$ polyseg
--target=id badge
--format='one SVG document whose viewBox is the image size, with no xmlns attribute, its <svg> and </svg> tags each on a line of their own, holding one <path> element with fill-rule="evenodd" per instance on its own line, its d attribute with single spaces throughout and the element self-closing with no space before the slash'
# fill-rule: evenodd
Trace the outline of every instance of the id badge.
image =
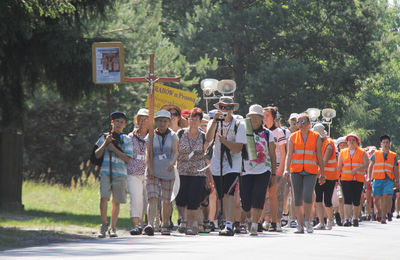
<svg viewBox="0 0 400 260">
<path fill-rule="evenodd" d="M 159 160 L 167 159 L 167 158 L 166 154 L 160 154 L 159 156 Z"/>
<path fill-rule="evenodd" d="M 190 159 L 193 157 L 194 153 L 193 150 L 188 156 L 189 160 Z"/>
<path fill-rule="evenodd" d="M 143 155 L 137 155 L 136 158 L 138 160 L 145 160 L 145 156 Z"/>
</svg>

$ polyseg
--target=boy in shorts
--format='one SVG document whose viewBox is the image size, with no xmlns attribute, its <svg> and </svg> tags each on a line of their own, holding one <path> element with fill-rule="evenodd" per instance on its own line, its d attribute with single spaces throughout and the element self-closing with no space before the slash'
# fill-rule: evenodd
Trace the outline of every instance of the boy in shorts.
<svg viewBox="0 0 400 260">
<path fill-rule="evenodd" d="M 127 118 L 125 114 L 121 112 L 114 112 L 110 115 L 111 119 L 112 130 L 110 134 L 102 134 L 96 143 L 97 147 L 95 154 L 96 158 L 99 159 L 103 156 L 103 162 L 100 169 L 101 178 L 100 179 L 100 204 L 101 222 L 102 222 L 98 236 L 100 238 L 104 238 L 108 229 L 107 216 L 107 208 L 109 199 L 112 193 L 113 198 L 112 201 L 111 226 L 107 233 L 111 237 L 117 237 L 116 226 L 120 208 L 120 203 L 126 203 L 127 185 L 127 168 L 126 166 L 133 156 L 133 148 L 130 137 L 122 133 L 127 123 Z M 110 150 L 111 152 L 111 159 L 112 163 L 110 168 Z"/>
</svg>

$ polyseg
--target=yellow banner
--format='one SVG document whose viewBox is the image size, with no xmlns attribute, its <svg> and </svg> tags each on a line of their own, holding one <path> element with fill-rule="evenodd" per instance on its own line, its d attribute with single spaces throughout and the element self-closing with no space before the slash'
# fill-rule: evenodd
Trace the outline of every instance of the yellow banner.
<svg viewBox="0 0 400 260">
<path fill-rule="evenodd" d="M 155 83 L 154 86 L 154 107 L 155 111 L 160 110 L 162 106 L 168 104 L 172 104 L 178 106 L 182 110 L 186 109 L 190 110 L 194 108 L 197 95 L 193 93 L 181 90 L 166 86 L 161 84 Z M 149 97 L 146 104 L 147 109 L 149 105 Z"/>
</svg>

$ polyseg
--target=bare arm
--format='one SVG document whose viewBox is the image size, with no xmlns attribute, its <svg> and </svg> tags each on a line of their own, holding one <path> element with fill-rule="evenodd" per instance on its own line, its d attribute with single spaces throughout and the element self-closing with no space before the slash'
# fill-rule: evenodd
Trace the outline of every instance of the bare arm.
<svg viewBox="0 0 400 260">
<path fill-rule="evenodd" d="M 325 166 L 328 162 L 330 157 L 331 157 L 333 149 L 330 145 L 328 145 L 325 151 L 325 154 L 323 159 L 324 165 Z"/>
<path fill-rule="evenodd" d="M 372 181 L 373 177 L 372 172 L 373 172 L 373 168 L 375 163 L 371 160 L 370 159 L 368 170 L 368 180 L 366 181 Z"/>
<path fill-rule="evenodd" d="M 285 144 L 281 144 L 276 147 L 276 149 L 279 149 L 280 155 L 281 155 L 279 165 L 279 167 L 276 172 L 277 176 L 281 176 L 285 168 L 286 152 Z"/>
<path fill-rule="evenodd" d="M 173 168 L 176 163 L 178 156 L 178 140 L 174 141 L 174 142 L 172 146 L 171 157 L 171 162 L 169 166 L 168 167 L 168 171 L 172 171 Z"/>
<path fill-rule="evenodd" d="M 104 152 L 107 147 L 112 141 L 112 137 L 111 135 L 107 135 L 106 139 L 105 140 L 102 145 L 98 148 L 96 149 L 95 154 L 96 158 L 99 159 L 104 155 Z"/>
<path fill-rule="evenodd" d="M 212 142 L 212 141 L 214 137 L 217 125 L 217 122 L 214 120 L 213 120 L 211 125 L 208 129 L 206 133 L 206 142 L 208 143 Z"/>
<path fill-rule="evenodd" d="M 132 158 L 128 155 L 116 148 L 113 143 L 111 143 L 108 145 L 108 149 L 113 152 L 121 159 L 127 164 L 129 163 L 129 162 Z"/>
<path fill-rule="evenodd" d="M 237 153 L 241 152 L 243 145 L 243 143 L 237 143 L 231 142 L 226 139 L 226 137 L 222 136 L 218 133 L 218 136 L 221 143 L 225 145 L 228 149 L 236 153 Z"/>
<path fill-rule="evenodd" d="M 150 177 L 154 176 L 153 167 L 154 166 L 150 164 L 151 160 L 150 159 L 150 144 L 148 141 L 146 144 L 147 149 L 146 150 L 146 161 L 147 171 L 147 175 Z"/>
<path fill-rule="evenodd" d="M 318 138 L 317 142 L 316 146 L 317 144 L 316 150 L 317 154 L 317 158 L 320 169 L 320 178 L 325 178 L 324 166 L 324 162 L 322 156 L 322 142 L 321 138 Z"/>
</svg>

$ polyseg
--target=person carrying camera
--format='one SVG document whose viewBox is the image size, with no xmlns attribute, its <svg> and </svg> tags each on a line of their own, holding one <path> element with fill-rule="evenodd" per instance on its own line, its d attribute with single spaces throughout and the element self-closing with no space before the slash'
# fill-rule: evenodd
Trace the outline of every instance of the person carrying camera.
<svg viewBox="0 0 400 260">
<path fill-rule="evenodd" d="M 108 226 L 107 221 L 107 208 L 109 199 L 111 194 L 113 195 L 111 218 L 111 226 L 107 233 L 111 237 L 117 237 L 116 226 L 120 208 L 120 203 L 126 203 L 127 191 L 127 165 L 133 156 L 133 151 L 131 139 L 126 135 L 122 133 L 127 123 L 127 116 L 122 112 L 114 112 L 110 115 L 112 128 L 111 133 L 106 135 L 102 134 L 96 143 L 98 147 L 95 151 L 95 155 L 97 159 L 104 158 L 100 170 L 100 193 L 101 197 L 100 202 L 101 225 L 98 238 L 105 238 Z M 110 168 L 110 157 L 112 162 Z M 109 153 L 109 152 L 111 152 L 111 158 Z"/>
<path fill-rule="evenodd" d="M 234 196 L 235 188 L 242 166 L 242 158 L 241 153 L 243 145 L 246 143 L 245 125 L 232 116 L 233 112 L 239 108 L 239 104 L 234 102 L 232 97 L 221 97 L 218 103 L 213 105 L 219 110 L 215 114 L 213 119 L 208 123 L 206 137 L 206 141 L 210 142 L 215 139 L 210 166 L 219 200 L 222 200 L 224 215 L 226 219 L 225 228 L 219 232 L 219 235 L 226 236 L 233 236 L 232 222 L 234 221 L 235 213 L 235 200 Z"/>
</svg>

